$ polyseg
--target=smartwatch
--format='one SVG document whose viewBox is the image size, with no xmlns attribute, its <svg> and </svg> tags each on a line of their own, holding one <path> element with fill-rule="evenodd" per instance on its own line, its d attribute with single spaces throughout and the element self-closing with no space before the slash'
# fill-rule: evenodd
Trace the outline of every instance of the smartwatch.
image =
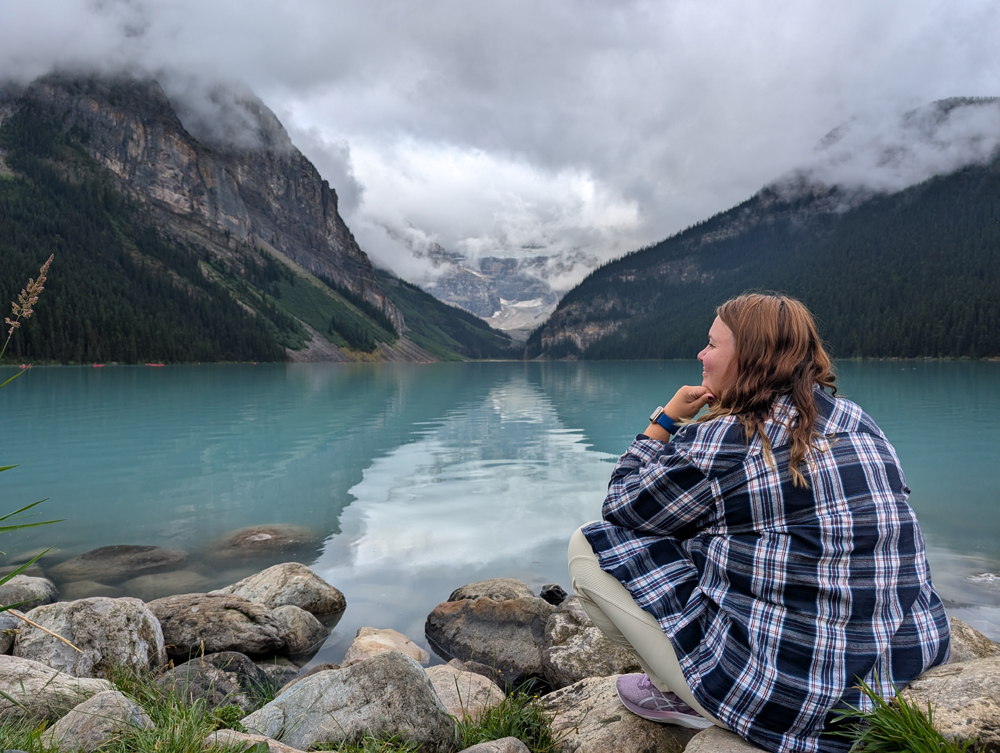
<svg viewBox="0 0 1000 753">
<path fill-rule="evenodd" d="M 650 423 L 655 423 L 659 425 L 671 435 L 675 434 L 680 428 L 671 417 L 664 413 L 664 408 L 661 406 L 656 408 L 649 418 Z"/>
</svg>

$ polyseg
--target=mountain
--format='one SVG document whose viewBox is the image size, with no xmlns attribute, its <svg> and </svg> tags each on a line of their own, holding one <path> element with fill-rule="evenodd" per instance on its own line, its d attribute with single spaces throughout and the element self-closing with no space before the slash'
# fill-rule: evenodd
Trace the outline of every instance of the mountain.
<svg viewBox="0 0 1000 753">
<path fill-rule="evenodd" d="M 66 362 L 264 360 L 425 360 L 510 356 L 510 338 L 487 327 L 469 328 L 458 310 L 418 305 L 394 283 L 390 286 L 416 316 L 409 323 L 338 213 L 336 194 L 292 143 L 274 114 L 252 96 L 226 98 L 224 103 L 237 117 L 195 136 L 186 129 L 169 99 L 155 80 L 52 75 L 23 88 L 9 86 L 0 91 L 0 293 L 9 297 L 50 252 L 56 254 L 45 300 L 12 345 L 12 356 Z M 447 345 L 434 339 L 442 328 L 419 329 L 429 317 L 456 317 Z M 433 347 L 434 353 L 416 344 L 414 337 Z"/>
<path fill-rule="evenodd" d="M 563 298 L 549 320 L 533 332 L 527 343 L 527 357 L 609 359 L 691 358 L 702 348 L 717 304 L 748 289 L 771 289 L 801 298 L 816 315 L 822 333 L 837 357 L 995 357 L 1000 355 L 1000 157 L 993 146 L 987 158 L 895 191 L 889 183 L 876 190 L 856 183 L 831 184 L 817 178 L 821 171 L 800 171 L 765 188 L 741 204 L 669 238 L 600 267 Z M 904 120 L 938 151 L 927 151 L 917 139 L 910 142 L 911 150 L 940 158 L 952 144 L 939 139 L 959 118 L 987 113 L 994 123 L 1000 108 L 997 100 L 949 100 L 936 103 L 920 114 Z M 904 149 L 886 148 L 872 158 L 872 164 L 892 167 L 894 176 L 912 163 Z M 830 164 L 844 175 L 850 172 L 834 159 Z M 843 134 L 833 133 L 826 143 L 835 146 Z M 970 132 L 969 143 L 981 145 L 984 139 Z"/>
<path fill-rule="evenodd" d="M 415 257 L 428 259 L 435 275 L 423 288 L 438 299 L 459 307 L 485 320 L 492 326 L 523 342 L 534 328 L 551 314 L 558 301 L 558 296 L 552 289 L 546 279 L 555 259 L 547 256 L 511 257 L 482 257 L 477 260 L 467 259 L 460 254 L 448 251 L 437 244 L 431 244 L 426 250 L 413 250 Z"/>
</svg>

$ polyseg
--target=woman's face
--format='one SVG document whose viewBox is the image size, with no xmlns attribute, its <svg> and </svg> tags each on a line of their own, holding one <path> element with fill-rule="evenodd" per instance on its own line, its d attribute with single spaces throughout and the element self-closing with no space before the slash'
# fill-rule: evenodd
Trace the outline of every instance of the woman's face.
<svg viewBox="0 0 1000 753">
<path fill-rule="evenodd" d="M 717 316 L 708 333 L 708 344 L 698 355 L 698 359 L 703 363 L 703 380 L 702 385 L 710 391 L 715 397 L 719 397 L 722 391 L 731 381 L 734 376 L 730 373 L 735 356 L 735 346 L 733 332 Z"/>
</svg>

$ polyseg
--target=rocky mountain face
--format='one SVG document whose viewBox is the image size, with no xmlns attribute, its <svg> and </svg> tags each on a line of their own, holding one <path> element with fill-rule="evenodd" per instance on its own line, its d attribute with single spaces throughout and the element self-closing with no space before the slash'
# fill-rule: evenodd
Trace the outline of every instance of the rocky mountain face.
<svg viewBox="0 0 1000 753">
<path fill-rule="evenodd" d="M 425 289 L 440 300 L 463 309 L 480 317 L 496 329 L 506 332 L 514 338 L 523 341 L 533 329 L 543 322 L 555 308 L 559 298 L 546 281 L 547 266 L 551 260 L 544 256 L 518 257 L 483 257 L 477 260 L 469 260 L 436 244 L 420 254 L 431 262 L 436 272 L 433 281 L 425 284 Z"/>
<path fill-rule="evenodd" d="M 187 131 L 161 87 L 154 80 L 49 77 L 36 81 L 23 91 L 7 90 L 0 99 L 0 122 L 26 98 L 43 105 L 57 116 L 64 131 L 79 134 L 90 155 L 115 178 L 119 186 L 151 209 L 162 232 L 176 241 L 198 247 L 238 268 L 249 263 L 242 257 L 248 249 L 258 248 L 277 253 L 313 274 L 333 281 L 383 312 L 401 334 L 405 325 L 402 315 L 376 283 L 374 269 L 338 213 L 336 193 L 292 143 L 278 120 L 262 103 L 250 97 L 237 101 L 249 130 L 235 145 L 221 141 L 199 141 Z"/>
<path fill-rule="evenodd" d="M 1000 194 L 1000 145 L 984 151 L 981 143 L 1000 143 L 1000 100 L 949 100 L 929 107 L 925 121 L 932 124 L 931 138 L 909 140 L 906 150 L 880 148 L 871 160 L 875 167 L 922 178 L 898 191 L 887 178 L 878 190 L 870 186 L 828 183 L 819 178 L 832 172 L 800 170 L 768 186 L 739 205 L 660 242 L 597 269 L 563 297 L 553 315 L 528 338 L 526 355 L 533 358 L 691 358 L 702 348 L 717 305 L 746 290 L 776 290 L 802 299 L 817 317 L 823 335 L 837 357 L 995 357 L 1000 355 Z M 980 151 L 965 149 L 965 159 L 954 168 L 925 179 L 932 153 L 947 153 L 951 169 L 963 140 Z M 959 138 L 948 140 L 949 123 L 962 125 Z M 851 172 L 837 162 L 841 175 Z"/>
</svg>

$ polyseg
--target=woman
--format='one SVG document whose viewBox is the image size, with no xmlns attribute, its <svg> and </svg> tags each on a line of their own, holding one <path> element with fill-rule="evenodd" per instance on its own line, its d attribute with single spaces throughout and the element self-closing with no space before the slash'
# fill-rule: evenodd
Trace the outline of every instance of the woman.
<svg viewBox="0 0 1000 753">
<path fill-rule="evenodd" d="M 646 674 L 618 677 L 619 696 L 627 708 L 645 718 L 697 728 L 720 725 L 771 751 L 847 750 L 848 740 L 830 735 L 835 709 L 864 706 L 857 682 L 861 679 L 886 698 L 928 668 L 948 660 L 948 619 L 931 582 L 923 542 L 895 451 L 873 420 L 856 405 L 836 396 L 835 378 L 810 313 L 801 303 L 781 295 L 744 294 L 721 305 L 699 358 L 703 365 L 703 385 L 682 387 L 620 459 L 612 475 L 601 521 L 586 525 L 575 534 L 569 549 L 572 584 L 594 622 L 615 642 L 636 649 Z"/>
</svg>

